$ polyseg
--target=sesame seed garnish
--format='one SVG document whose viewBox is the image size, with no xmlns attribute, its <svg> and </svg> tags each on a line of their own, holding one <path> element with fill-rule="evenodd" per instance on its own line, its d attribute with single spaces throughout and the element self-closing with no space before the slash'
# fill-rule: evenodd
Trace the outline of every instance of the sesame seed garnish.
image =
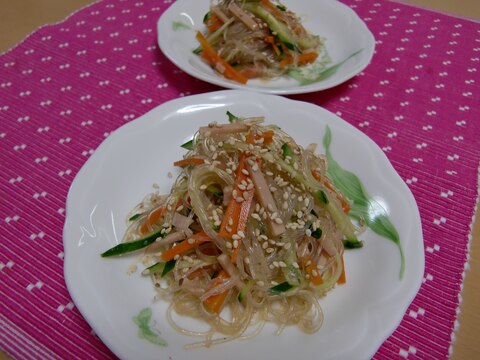
<svg viewBox="0 0 480 360">
<path fill-rule="evenodd" d="M 311 260 L 308 260 L 305 264 L 306 268 L 307 267 L 311 265 Z"/>
<path fill-rule="evenodd" d="M 273 267 L 279 267 L 279 262 L 277 261 L 273 261 L 273 263 L 271 263 L 275 266 Z"/>
<path fill-rule="evenodd" d="M 240 203 L 244 201 L 245 199 L 244 198 L 239 196 L 240 197 L 237 197 L 235 198 L 236 202 Z"/>
<path fill-rule="evenodd" d="M 238 240 L 234 240 L 233 243 L 233 248 L 238 248 L 239 244 Z"/>
<path fill-rule="evenodd" d="M 268 253 L 273 253 L 275 251 L 274 248 L 267 248 L 266 251 Z"/>
<path fill-rule="evenodd" d="M 245 257 L 244 260 L 244 261 L 246 264 L 250 264 L 250 258 L 249 257 Z"/>
<path fill-rule="evenodd" d="M 226 247 L 230 249 L 232 248 L 232 243 L 228 242 L 226 242 Z"/>
<path fill-rule="evenodd" d="M 246 201 L 249 197 L 249 192 L 245 192 L 247 191 L 243 192 L 243 197 Z"/>
<path fill-rule="evenodd" d="M 312 275 L 315 277 L 319 276 L 318 275 L 318 274 L 317 270 L 313 269 L 315 270 L 312 270 Z"/>
<path fill-rule="evenodd" d="M 245 175 L 249 176 L 250 175 L 248 171 L 246 169 L 242 169 L 242 173 Z"/>
<path fill-rule="evenodd" d="M 283 220 L 282 219 L 277 217 L 277 218 L 274 219 L 275 223 L 278 224 L 283 224 Z"/>
<path fill-rule="evenodd" d="M 284 201 L 286 202 L 283 202 L 282 207 L 283 210 L 287 210 L 288 208 L 288 202 Z"/>
<path fill-rule="evenodd" d="M 272 204 L 268 204 L 267 207 L 267 208 L 270 212 L 274 211 L 274 208 Z"/>
<path fill-rule="evenodd" d="M 268 176 L 273 176 L 274 175 L 271 171 L 267 171 L 266 174 Z"/>
<path fill-rule="evenodd" d="M 264 286 L 264 282 L 260 280 L 260 281 L 257 282 L 257 285 L 260 286 Z"/>
<path fill-rule="evenodd" d="M 282 261 L 280 261 L 279 264 L 279 266 L 283 268 L 287 267 L 286 263 Z"/>
<path fill-rule="evenodd" d="M 268 247 L 268 242 L 264 242 L 262 245 L 262 248 L 265 249 Z"/>
<path fill-rule="evenodd" d="M 188 244 L 192 244 L 191 245 L 195 243 L 195 239 L 194 238 L 190 238 L 187 240 Z"/>
<path fill-rule="evenodd" d="M 299 269 L 299 266 L 297 262 L 293 262 L 292 265 L 294 268 Z"/>
<path fill-rule="evenodd" d="M 228 220 L 228 225 L 232 226 L 233 224 L 233 219 L 230 217 Z"/>
<path fill-rule="evenodd" d="M 242 238 L 237 234 L 233 234 L 232 237 L 233 240 L 238 240 Z"/>
<path fill-rule="evenodd" d="M 178 260 L 180 257 L 179 253 L 178 255 L 177 253 L 174 257 L 174 260 Z"/>
<path fill-rule="evenodd" d="M 270 283 L 272 284 L 270 285 L 275 285 L 273 286 L 278 285 L 278 282 L 272 280 Z"/>
<path fill-rule="evenodd" d="M 245 238 L 245 236 L 244 232 L 241 230 L 240 229 L 237 233 L 239 237 L 240 235 L 240 238 Z"/>
<path fill-rule="evenodd" d="M 261 219 L 259 215 L 260 214 L 254 213 L 253 214 L 252 212 L 251 217 L 258 221 L 261 221 Z"/>
<path fill-rule="evenodd" d="M 306 232 L 306 235 L 310 237 L 312 233 L 310 229 L 306 229 L 305 234 Z"/>
</svg>

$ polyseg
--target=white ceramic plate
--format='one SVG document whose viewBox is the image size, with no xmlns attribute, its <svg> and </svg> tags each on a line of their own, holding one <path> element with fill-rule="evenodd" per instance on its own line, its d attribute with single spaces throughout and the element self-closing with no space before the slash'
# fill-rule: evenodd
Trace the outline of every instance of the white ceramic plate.
<svg viewBox="0 0 480 360">
<path fill-rule="evenodd" d="M 235 90 L 227 90 L 177 99 L 160 106 L 143 116 L 119 128 L 103 142 L 78 173 L 68 194 L 64 237 L 66 282 L 75 304 L 97 334 L 117 356 L 127 359 L 228 359 L 232 360 L 293 358 L 364 359 L 370 358 L 398 325 L 420 286 L 424 267 L 424 252 L 420 219 L 415 200 L 382 151 L 365 135 L 333 114 L 312 104 L 290 100 L 282 97 Z M 399 251 L 393 243 L 368 231 L 362 235 L 366 245 L 361 249 L 345 252 L 347 284 L 338 287 L 321 300 L 325 318 L 322 328 L 315 335 L 307 335 L 292 327 L 286 329 L 281 336 L 274 335 L 275 326 L 266 326 L 261 334 L 250 340 L 233 342 L 208 349 L 184 350 L 183 346 L 196 340 L 175 332 L 165 320 L 166 302 L 153 302 L 154 290 L 150 280 L 137 273 L 127 276 L 127 269 L 133 260 L 133 256 L 106 259 L 99 256 L 102 252 L 120 242 L 125 228 L 125 216 L 151 190 L 154 183 L 159 184 L 162 192 L 169 192 L 173 179 L 167 176 L 168 172 L 177 173 L 172 164 L 185 153 L 179 145 L 190 139 L 198 127 L 212 121 L 226 122 L 226 110 L 241 116 L 265 116 L 268 123 L 276 123 L 295 138 L 299 144 L 321 143 L 327 124 L 332 132 L 332 154 L 339 164 L 357 175 L 371 195 L 384 206 L 400 235 L 406 258 L 406 270 L 403 280 L 399 280 Z M 144 307 L 152 307 L 157 327 L 169 345 L 161 348 L 139 338 L 132 318 Z"/>
<path fill-rule="evenodd" d="M 335 0 L 286 0 L 282 2 L 291 10 L 302 17 L 304 26 L 312 33 L 326 38 L 326 48 L 332 60 L 331 64 L 337 64 L 359 50 L 364 49 L 343 64 L 334 75 L 322 81 L 302 86 L 295 80 L 286 76 L 268 81 L 251 79 L 244 85 L 229 80 L 217 74 L 192 51 L 199 45 L 195 37 L 195 31 L 205 29 L 202 20 L 210 5 L 210 0 L 178 0 L 162 14 L 157 24 L 158 42 L 161 50 L 173 63 L 189 74 L 200 79 L 223 87 L 235 89 L 247 89 L 259 92 L 275 94 L 295 94 L 312 92 L 327 89 L 340 84 L 353 77 L 364 69 L 370 62 L 373 55 L 375 44 L 374 37 L 365 24 L 349 7 Z M 180 23 L 187 26 L 173 26 Z"/>
</svg>

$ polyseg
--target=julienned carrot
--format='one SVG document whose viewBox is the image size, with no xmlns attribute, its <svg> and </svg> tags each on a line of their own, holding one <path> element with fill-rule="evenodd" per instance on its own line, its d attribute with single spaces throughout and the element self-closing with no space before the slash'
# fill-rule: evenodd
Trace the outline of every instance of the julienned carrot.
<svg viewBox="0 0 480 360">
<path fill-rule="evenodd" d="M 203 49 L 202 55 L 218 72 L 222 74 L 226 77 L 234 81 L 244 84 L 249 80 L 235 69 L 218 55 L 205 38 L 201 33 L 202 32 L 197 31 L 196 37 Z"/>
<path fill-rule="evenodd" d="M 221 19 L 215 14 L 213 13 L 212 12 L 205 24 L 210 32 L 214 32 L 216 30 L 221 27 L 222 23 Z"/>
<path fill-rule="evenodd" d="M 272 47 L 274 51 L 277 56 L 280 56 L 281 54 L 280 50 L 275 42 L 275 38 L 273 36 L 269 35 L 264 37 L 264 41 L 270 44 L 271 44 Z"/>
<path fill-rule="evenodd" d="M 185 159 L 184 159 L 174 162 L 174 166 L 185 167 L 183 166 L 192 165 L 200 165 L 204 163 L 204 159 L 198 158 L 187 158 Z"/>
<path fill-rule="evenodd" d="M 342 272 L 338 280 L 337 281 L 338 284 L 345 284 L 346 282 L 346 274 L 344 260 L 343 255 L 342 257 Z"/>
<path fill-rule="evenodd" d="M 277 6 L 272 3 L 268 0 L 261 0 L 260 4 L 279 20 L 285 21 L 286 20 L 284 15 L 282 11 L 281 10 L 277 8 Z"/>
<path fill-rule="evenodd" d="M 317 58 L 318 57 L 318 53 L 314 52 L 310 52 L 306 53 L 298 54 L 296 59 L 298 65 L 304 65 L 309 63 L 313 63 Z M 287 65 L 292 64 L 294 63 L 294 59 L 292 55 L 291 54 L 290 50 L 287 49 L 286 46 L 282 46 L 282 48 L 285 54 L 285 58 L 279 62 L 281 67 L 285 67 Z"/>
<path fill-rule="evenodd" d="M 273 130 L 269 130 L 265 131 L 257 137 L 262 138 L 263 138 L 263 144 L 268 144 L 272 142 L 273 140 L 273 134 L 274 134 Z"/>
<path fill-rule="evenodd" d="M 176 256 L 181 254 L 189 250 L 193 249 L 203 243 L 211 240 L 209 236 L 203 231 L 193 235 L 189 238 L 179 243 L 175 246 L 163 252 L 161 256 L 164 261 L 169 261 L 175 258 Z"/>
<path fill-rule="evenodd" d="M 313 284 L 317 286 L 322 284 L 323 280 L 314 263 L 312 262 L 310 257 L 309 256 L 305 258 L 304 263 L 305 269 L 307 273 L 310 277 L 310 279 Z"/>
<path fill-rule="evenodd" d="M 244 181 L 247 181 L 248 177 L 242 170 L 245 168 L 246 155 L 242 154 L 237 167 L 237 171 L 234 189 L 237 191 L 237 198 L 232 196 L 225 212 L 223 220 L 220 226 L 219 235 L 226 238 L 230 238 L 239 231 L 244 231 L 247 223 L 251 205 L 253 201 L 254 190 L 241 190 L 237 187 Z M 236 199 L 241 196 L 244 200 L 240 202 Z M 247 193 L 247 196 L 242 194 Z"/>
<path fill-rule="evenodd" d="M 318 57 L 318 53 L 316 52 L 306 52 L 308 53 L 303 53 L 297 56 L 297 62 L 299 65 L 303 65 L 305 64 L 314 62 L 317 58 Z"/>
<path fill-rule="evenodd" d="M 148 216 L 145 222 L 141 225 L 140 229 L 140 233 L 143 234 L 147 234 L 149 231 L 149 227 L 150 227 L 164 214 L 166 210 L 166 206 L 162 206 L 152 211 Z"/>
<path fill-rule="evenodd" d="M 219 314 L 223 307 L 223 305 L 227 297 L 229 290 L 224 291 L 224 292 L 211 296 L 204 300 L 204 305 L 211 311 Z M 219 285 L 228 279 L 229 277 L 226 271 L 222 269 L 219 273 L 217 277 L 212 280 L 212 286 L 209 288 L 211 289 Z"/>
<path fill-rule="evenodd" d="M 350 210 L 350 206 L 348 202 L 341 196 L 340 196 L 335 188 L 327 181 L 322 178 L 320 174 L 316 171 L 312 171 L 312 174 L 315 179 L 320 182 L 328 189 L 332 191 L 340 202 L 343 211 L 348 214 Z"/>
</svg>

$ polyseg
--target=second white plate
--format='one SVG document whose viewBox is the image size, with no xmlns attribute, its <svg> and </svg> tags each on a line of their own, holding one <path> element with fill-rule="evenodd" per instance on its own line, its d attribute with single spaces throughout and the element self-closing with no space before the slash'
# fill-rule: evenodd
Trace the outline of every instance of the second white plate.
<svg viewBox="0 0 480 360">
<path fill-rule="evenodd" d="M 203 18 L 205 14 L 209 9 L 210 0 L 178 0 L 161 15 L 157 25 L 158 44 L 163 53 L 177 66 L 189 74 L 204 81 L 224 87 L 234 89 L 245 89 L 263 93 L 280 94 L 296 94 L 313 92 L 330 88 L 345 82 L 359 73 L 369 64 L 373 56 L 375 45 L 374 37 L 365 24 L 352 9 L 337 0 L 284 0 L 284 4 L 303 19 L 303 23 L 307 30 L 326 39 L 326 47 L 332 61 L 330 65 L 338 64 L 356 52 L 361 51 L 341 65 L 336 73 L 324 80 L 303 86 L 292 78 L 285 76 L 270 80 L 251 79 L 245 85 L 231 81 L 217 74 L 192 51 L 199 45 L 195 37 L 195 31 L 204 29 Z"/>
</svg>

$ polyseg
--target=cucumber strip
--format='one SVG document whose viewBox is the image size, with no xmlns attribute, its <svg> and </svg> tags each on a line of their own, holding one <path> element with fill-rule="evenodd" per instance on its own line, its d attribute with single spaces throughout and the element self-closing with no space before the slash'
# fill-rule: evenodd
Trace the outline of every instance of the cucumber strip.
<svg viewBox="0 0 480 360">
<path fill-rule="evenodd" d="M 138 240 L 129 242 L 121 243 L 113 247 L 101 254 L 101 257 L 109 257 L 121 255 L 135 251 L 146 247 L 154 242 L 158 238 L 163 236 L 161 229 L 145 237 Z"/>
</svg>

